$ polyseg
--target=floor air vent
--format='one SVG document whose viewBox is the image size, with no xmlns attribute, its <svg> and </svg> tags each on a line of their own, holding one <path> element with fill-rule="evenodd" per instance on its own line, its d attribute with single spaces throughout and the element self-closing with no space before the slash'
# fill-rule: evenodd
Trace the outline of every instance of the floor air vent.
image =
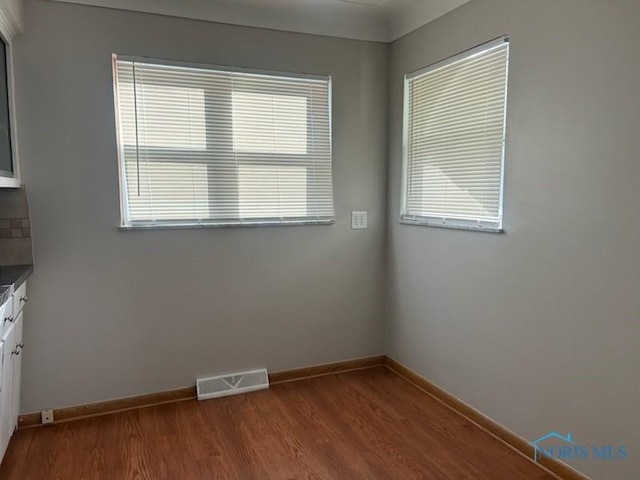
<svg viewBox="0 0 640 480">
<path fill-rule="evenodd" d="M 266 369 L 261 369 L 244 372 L 201 378 L 197 378 L 197 396 L 198 400 L 203 400 L 237 394 L 269 388 L 268 374 Z"/>
</svg>

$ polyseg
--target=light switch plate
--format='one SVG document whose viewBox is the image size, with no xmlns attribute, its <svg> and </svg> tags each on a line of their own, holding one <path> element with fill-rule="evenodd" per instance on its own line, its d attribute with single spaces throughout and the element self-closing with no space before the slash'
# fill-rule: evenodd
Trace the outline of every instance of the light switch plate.
<svg viewBox="0 0 640 480">
<path fill-rule="evenodd" d="M 352 229 L 367 229 L 368 225 L 367 212 L 365 211 L 352 211 Z"/>
</svg>

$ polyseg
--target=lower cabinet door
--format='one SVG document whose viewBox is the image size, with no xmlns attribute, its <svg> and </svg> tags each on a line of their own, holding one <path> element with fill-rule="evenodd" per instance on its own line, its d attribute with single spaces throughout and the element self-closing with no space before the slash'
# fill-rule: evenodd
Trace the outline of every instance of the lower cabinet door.
<svg viewBox="0 0 640 480">
<path fill-rule="evenodd" d="M 2 426 L 6 413 L 4 409 L 4 401 L 6 386 L 3 377 L 4 369 L 0 367 L 0 435 L 2 432 Z M 1 435 L 0 436 L 0 462 L 1 462 L 5 452 L 8 445 L 8 440 Z M 4 343 L 0 338 L 0 362 L 4 360 Z"/>
<path fill-rule="evenodd" d="M 2 354 L 2 371 L 1 375 L 2 383 L 2 389 L 0 393 L 0 458 L 4 457 L 5 453 L 13 432 L 12 418 L 13 416 L 12 403 L 13 399 L 12 384 L 12 380 L 14 341 L 14 324 L 4 334 L 2 338 L 3 349 Z"/>
<path fill-rule="evenodd" d="M 20 411 L 21 391 L 21 378 L 23 351 L 24 346 L 23 339 L 23 312 L 20 312 L 15 320 L 14 329 L 14 350 L 12 356 L 13 365 L 12 368 L 12 415 L 11 419 L 12 425 L 12 433 L 18 427 L 18 419 Z"/>
</svg>

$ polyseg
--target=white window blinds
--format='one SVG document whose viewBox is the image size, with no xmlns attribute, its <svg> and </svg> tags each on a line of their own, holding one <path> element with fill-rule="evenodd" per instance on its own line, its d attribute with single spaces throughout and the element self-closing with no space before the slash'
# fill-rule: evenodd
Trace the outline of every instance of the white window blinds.
<svg viewBox="0 0 640 480">
<path fill-rule="evenodd" d="M 402 221 L 410 223 L 499 231 L 502 227 L 502 198 L 509 43 L 507 38 L 502 38 L 405 77 L 404 169 Z"/>
<path fill-rule="evenodd" d="M 151 226 L 328 223 L 334 219 L 332 174 L 330 100 L 330 77 L 257 73 L 219 68 L 195 67 L 113 56 L 121 169 L 122 223 L 124 227 Z"/>
</svg>

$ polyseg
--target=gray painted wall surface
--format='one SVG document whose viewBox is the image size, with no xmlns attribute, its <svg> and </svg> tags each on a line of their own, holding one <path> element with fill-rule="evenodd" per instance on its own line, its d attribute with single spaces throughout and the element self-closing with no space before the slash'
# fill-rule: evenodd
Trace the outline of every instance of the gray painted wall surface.
<svg viewBox="0 0 640 480">
<path fill-rule="evenodd" d="M 29 282 L 31 300 L 24 332 L 29 351 L 24 360 L 23 412 L 172 389 L 192 384 L 197 375 L 264 366 L 272 371 L 372 355 L 383 352 L 383 266 L 379 259 L 384 255 L 388 45 L 231 26 L 37 0 L 26 2 L 27 33 L 15 41 L 15 68 L 23 181 L 27 184 L 34 235 L 35 272 Z M 334 182 L 337 223 L 331 226 L 173 230 L 146 232 L 118 232 L 119 205 L 111 62 L 112 52 L 185 61 L 333 75 Z M 350 210 L 369 210 L 369 230 L 350 230 Z"/>
<path fill-rule="evenodd" d="M 20 31 L 24 28 L 24 15 L 23 0 L 0 0 L 1 7 L 3 11 L 9 14 L 15 22 L 14 28 Z"/>
<path fill-rule="evenodd" d="M 638 372 L 640 361 L 640 189 L 640 94 L 640 29 L 640 3 L 630 0 L 474 0 L 391 45 L 390 82 L 389 259 L 389 313 L 387 353 L 526 438 L 534 439 L 552 430 L 572 433 L 579 444 L 627 444 L 630 457 L 625 461 L 574 461 L 569 463 L 597 479 L 628 480 L 640 472 L 640 392 Z M 402 75 L 504 34 L 511 34 L 511 60 L 507 144 L 504 235 L 399 225 L 401 168 Z"/>
<path fill-rule="evenodd" d="M 562 0 L 475 0 L 391 45 L 390 55 L 385 45 L 212 24 L 32 0 L 26 3 L 27 34 L 16 40 L 16 74 L 23 176 L 29 190 L 36 266 L 25 333 L 24 412 L 185 386 L 199 374 L 266 365 L 271 371 L 383 352 L 384 242 L 387 62 L 390 66 L 387 287 L 387 353 L 528 439 L 553 430 L 572 433 L 580 443 L 627 444 L 631 456 L 624 462 L 570 462 L 596 479 L 631 479 L 640 469 L 640 417 L 634 413 L 640 399 L 636 368 L 640 358 L 640 256 L 640 215 L 637 180 L 640 175 L 640 63 L 639 5 L 633 1 Z M 110 64 L 111 52 L 333 75 L 336 226 L 322 227 L 137 232 L 118 233 L 118 191 Z M 512 39 L 505 203 L 505 236 L 397 225 L 400 204 L 402 75 L 505 33 Z M 369 231 L 349 230 L 349 210 L 369 209 Z"/>
</svg>

